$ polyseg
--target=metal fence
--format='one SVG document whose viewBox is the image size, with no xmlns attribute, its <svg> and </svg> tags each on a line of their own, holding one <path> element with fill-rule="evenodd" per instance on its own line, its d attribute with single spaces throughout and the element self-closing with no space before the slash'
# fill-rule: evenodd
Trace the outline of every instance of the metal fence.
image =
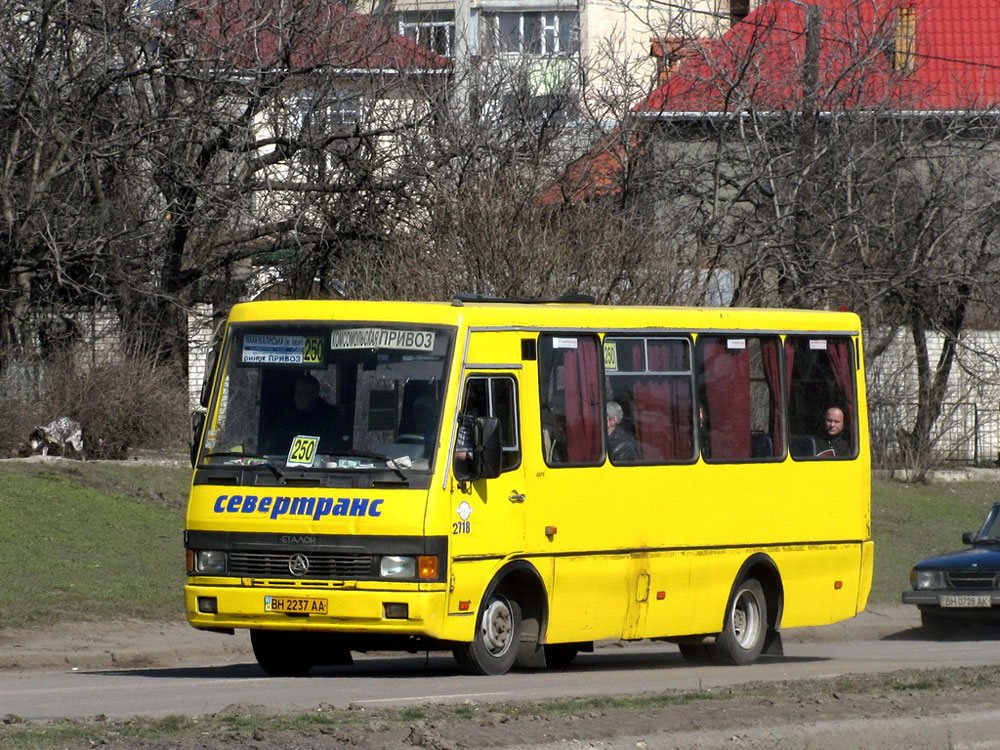
<svg viewBox="0 0 1000 750">
<path fill-rule="evenodd" d="M 1000 411 L 974 401 L 945 402 L 932 434 L 933 453 L 940 462 L 978 466 L 1000 466 Z M 878 466 L 892 466 L 898 463 L 900 454 L 898 434 L 913 425 L 917 406 L 915 402 L 869 403 L 869 425 L 873 462 Z"/>
</svg>

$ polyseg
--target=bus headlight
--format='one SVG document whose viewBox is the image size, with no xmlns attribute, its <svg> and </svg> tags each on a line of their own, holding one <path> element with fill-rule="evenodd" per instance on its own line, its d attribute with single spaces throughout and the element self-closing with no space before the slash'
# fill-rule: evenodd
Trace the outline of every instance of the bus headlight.
<svg viewBox="0 0 1000 750">
<path fill-rule="evenodd" d="M 413 579 L 416 575 L 416 558 L 408 556 L 382 556 L 380 560 L 380 575 L 383 578 L 398 579 Z"/>
<path fill-rule="evenodd" d="M 941 589 L 946 588 L 943 571 L 929 570 L 919 570 L 913 569 L 910 576 L 912 589 Z"/>
<path fill-rule="evenodd" d="M 222 574 L 226 572 L 227 557 L 225 551 L 214 550 L 199 550 L 196 555 L 196 572 L 208 574 Z"/>
</svg>

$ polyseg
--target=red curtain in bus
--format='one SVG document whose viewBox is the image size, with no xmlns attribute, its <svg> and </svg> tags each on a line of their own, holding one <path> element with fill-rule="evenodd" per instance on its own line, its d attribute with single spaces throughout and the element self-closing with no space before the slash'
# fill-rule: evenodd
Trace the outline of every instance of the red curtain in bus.
<svg viewBox="0 0 1000 750">
<path fill-rule="evenodd" d="M 689 377 L 669 376 L 662 375 L 644 378 L 633 386 L 633 402 L 635 435 L 639 450 L 639 458 L 644 461 L 689 459 L 693 456 L 692 408 Z M 688 369 L 686 343 L 677 341 L 648 341 L 648 369 L 655 371 L 679 371 Z"/>
<path fill-rule="evenodd" d="M 702 350 L 706 403 L 710 428 L 711 459 L 719 460 L 751 457 L 750 361 L 747 348 L 728 348 L 726 339 L 707 338 L 699 341 Z"/>
<path fill-rule="evenodd" d="M 783 397 L 779 363 L 780 359 L 780 340 L 776 338 L 761 338 L 760 343 L 763 369 L 770 394 L 772 406 L 771 423 L 771 436 L 774 456 L 781 456 L 784 450 L 783 443 Z"/>
<path fill-rule="evenodd" d="M 567 455 L 568 463 L 592 463 L 600 459 L 602 447 L 602 433 L 605 423 L 600 412 L 600 405 L 598 351 L 595 339 L 577 338 L 576 348 L 567 350 L 564 359 L 564 375 L 566 390 L 566 421 Z"/>
<path fill-rule="evenodd" d="M 826 343 L 831 367 L 837 387 L 843 395 L 847 412 L 847 423 L 845 433 L 853 444 L 851 435 L 855 434 L 856 416 L 856 402 L 854 390 L 854 382 L 851 353 L 851 340 L 843 338 L 829 338 Z"/>
</svg>

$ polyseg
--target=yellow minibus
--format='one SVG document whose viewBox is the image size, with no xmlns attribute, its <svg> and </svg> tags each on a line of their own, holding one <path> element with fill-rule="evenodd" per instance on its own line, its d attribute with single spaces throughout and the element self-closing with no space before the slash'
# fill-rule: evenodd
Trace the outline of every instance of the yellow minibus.
<svg viewBox="0 0 1000 750">
<path fill-rule="evenodd" d="M 580 296 L 548 300 L 505 300 L 464 295 L 449 302 L 261 301 L 233 307 L 202 398 L 206 410 L 196 425 L 193 478 L 186 518 L 186 614 L 194 628 L 228 633 L 247 628 L 259 666 L 272 675 L 302 675 L 315 666 L 350 663 L 352 651 L 447 649 L 468 674 L 502 674 L 514 667 L 563 667 L 597 641 L 655 639 L 677 643 L 685 659 L 742 665 L 781 648 L 780 629 L 841 621 L 864 610 L 871 585 L 870 463 L 860 320 L 852 313 L 790 310 L 599 306 Z"/>
</svg>

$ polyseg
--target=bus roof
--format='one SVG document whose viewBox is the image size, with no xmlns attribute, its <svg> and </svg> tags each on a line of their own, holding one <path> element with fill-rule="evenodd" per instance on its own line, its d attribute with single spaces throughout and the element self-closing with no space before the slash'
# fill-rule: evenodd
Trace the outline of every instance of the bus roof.
<svg viewBox="0 0 1000 750">
<path fill-rule="evenodd" d="M 248 302 L 235 305 L 230 312 L 230 322 L 300 321 L 417 323 L 482 328 L 564 329 L 609 331 L 647 328 L 684 331 L 720 330 L 823 331 L 846 333 L 860 333 L 861 322 L 856 313 L 773 308 L 729 308 L 634 306 L 609 306 L 584 303 L 505 301 L 469 301 L 457 299 L 449 302 L 302 300 Z"/>
</svg>

